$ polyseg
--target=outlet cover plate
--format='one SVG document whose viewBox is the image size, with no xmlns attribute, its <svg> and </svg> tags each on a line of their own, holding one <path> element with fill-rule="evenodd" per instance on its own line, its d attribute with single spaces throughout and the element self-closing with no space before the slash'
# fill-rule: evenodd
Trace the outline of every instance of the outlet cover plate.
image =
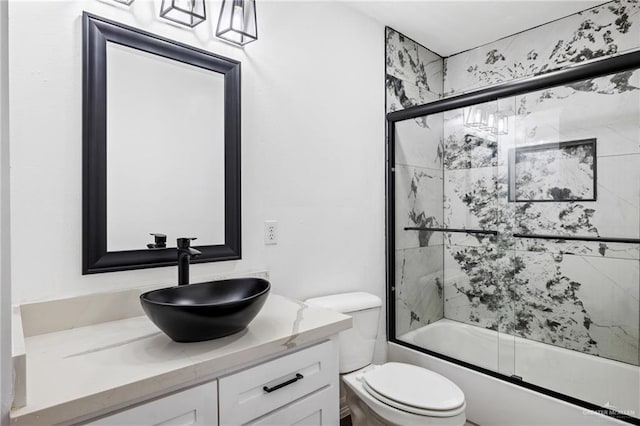
<svg viewBox="0 0 640 426">
<path fill-rule="evenodd" d="M 266 220 L 264 223 L 264 241 L 265 245 L 276 245 L 278 242 L 278 222 L 274 220 Z"/>
</svg>

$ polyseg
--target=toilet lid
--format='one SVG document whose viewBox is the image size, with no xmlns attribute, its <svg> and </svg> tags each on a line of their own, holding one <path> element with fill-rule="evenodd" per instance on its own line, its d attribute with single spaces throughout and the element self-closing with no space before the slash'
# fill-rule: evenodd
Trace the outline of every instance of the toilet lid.
<svg viewBox="0 0 640 426">
<path fill-rule="evenodd" d="M 387 363 L 369 371 L 363 375 L 363 381 L 371 391 L 372 395 L 378 394 L 384 398 L 402 405 L 429 411 L 437 410 L 446 411 L 454 410 L 461 407 L 464 403 L 464 394 L 453 382 L 438 374 L 424 368 L 408 364 L 391 362 Z"/>
<path fill-rule="evenodd" d="M 399 403 L 389 399 L 378 393 L 372 389 L 364 382 L 362 384 L 367 393 L 385 404 L 403 411 L 423 416 L 434 417 L 453 417 L 465 411 L 466 403 L 464 403 L 459 407 L 453 410 L 431 410 L 423 409 Z"/>
</svg>

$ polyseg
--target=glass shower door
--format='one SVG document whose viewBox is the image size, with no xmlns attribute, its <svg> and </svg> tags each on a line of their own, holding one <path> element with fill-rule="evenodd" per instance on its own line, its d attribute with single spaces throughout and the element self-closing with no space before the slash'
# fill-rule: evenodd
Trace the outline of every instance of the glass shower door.
<svg viewBox="0 0 640 426">
<path fill-rule="evenodd" d="M 639 325 L 640 321 L 640 244 L 640 131 L 640 70 L 619 73 L 516 96 L 515 143 L 509 158 L 509 202 L 516 212 L 516 226 L 514 234 L 517 291 L 514 295 L 516 322 L 512 332 L 517 336 L 515 373 L 527 382 L 636 417 L 640 415 Z"/>
<path fill-rule="evenodd" d="M 444 233 L 444 315 L 454 341 L 444 341 L 444 349 L 453 357 L 492 371 L 498 371 L 499 326 L 501 321 L 501 292 L 495 268 L 500 256 L 498 251 L 496 230 L 497 218 L 497 194 L 498 127 L 503 121 L 498 114 L 496 101 L 444 112 L 444 157 L 443 161 L 444 189 L 444 227 L 449 231 Z"/>
<path fill-rule="evenodd" d="M 481 371 L 498 373 L 526 386 L 590 409 L 598 405 L 610 415 L 640 418 L 640 69 L 601 74 L 603 69 L 622 70 L 640 60 L 622 55 L 614 59 L 585 65 L 559 75 L 539 76 L 528 81 L 458 97 L 414 110 L 442 112 L 415 118 L 413 111 L 391 115 L 393 145 L 390 198 L 394 204 L 393 264 L 395 276 L 391 290 L 395 318 L 391 338 L 427 352 Z M 445 109 L 499 93 L 515 93 L 519 95 L 456 109 Z M 570 78 L 586 74 L 596 76 L 579 82 Z"/>
<path fill-rule="evenodd" d="M 499 337 L 502 325 L 514 311 L 504 310 L 507 296 L 496 274 L 496 268 L 504 254 L 499 250 L 497 230 L 499 187 L 498 143 L 507 121 L 499 112 L 497 102 L 491 102 L 472 109 L 464 108 L 398 122 L 395 127 L 394 177 L 395 207 L 395 335 L 401 341 L 494 371 L 499 371 L 499 352 L 513 364 L 513 339 Z"/>
</svg>

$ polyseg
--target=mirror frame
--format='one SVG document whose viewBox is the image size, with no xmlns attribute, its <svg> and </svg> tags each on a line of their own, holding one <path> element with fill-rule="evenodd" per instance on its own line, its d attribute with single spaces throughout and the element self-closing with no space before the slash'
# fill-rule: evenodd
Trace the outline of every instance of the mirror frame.
<svg viewBox="0 0 640 426">
<path fill-rule="evenodd" d="M 107 85 L 107 42 L 111 42 L 219 73 L 224 75 L 224 116 L 225 234 L 225 244 L 196 246 L 203 254 L 193 259 L 191 263 L 199 263 L 241 259 L 241 199 L 240 152 L 241 130 L 240 62 L 220 56 L 131 27 L 83 12 L 83 215 L 83 275 L 97 273 L 177 265 L 176 248 L 117 251 L 107 251 Z M 184 237 L 198 237 L 195 235 L 184 235 Z"/>
</svg>

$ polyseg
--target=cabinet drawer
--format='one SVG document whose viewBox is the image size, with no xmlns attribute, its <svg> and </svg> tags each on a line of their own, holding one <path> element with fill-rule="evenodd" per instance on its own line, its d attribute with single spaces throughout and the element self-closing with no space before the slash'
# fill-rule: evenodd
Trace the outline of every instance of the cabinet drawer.
<svg viewBox="0 0 640 426">
<path fill-rule="evenodd" d="M 338 378 L 338 347 L 334 339 L 299 351 L 219 379 L 219 408 L 220 424 L 225 425 L 232 425 L 244 424 L 263 415 L 286 405 L 293 401 L 329 385 L 337 388 Z"/>
<path fill-rule="evenodd" d="M 217 383 L 214 381 L 185 390 L 118 412 L 84 424 L 94 426 L 117 426 L 209 426 L 217 424 Z"/>
<path fill-rule="evenodd" d="M 299 400 L 285 407 L 268 414 L 255 421 L 248 423 L 252 426 L 328 426 L 339 425 L 338 392 L 338 387 L 332 385 Z"/>
</svg>

